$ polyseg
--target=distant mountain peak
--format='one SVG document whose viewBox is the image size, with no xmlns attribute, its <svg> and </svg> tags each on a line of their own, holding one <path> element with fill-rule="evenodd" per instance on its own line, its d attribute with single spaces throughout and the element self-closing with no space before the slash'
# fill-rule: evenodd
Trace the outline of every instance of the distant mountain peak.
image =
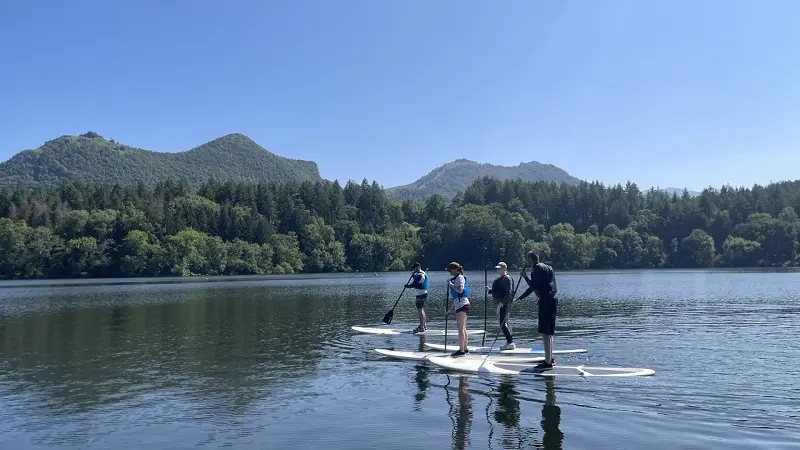
<svg viewBox="0 0 800 450">
<path fill-rule="evenodd" d="M 700 196 L 700 192 L 689 190 L 686 188 L 667 187 L 667 188 L 660 189 L 670 195 L 675 194 L 681 196 L 685 190 L 690 197 Z"/>
<path fill-rule="evenodd" d="M 100 139 L 104 139 L 101 135 L 95 132 L 91 131 L 88 132 L 80 135 L 78 136 L 81 137 L 93 139 L 100 138 Z"/>
<path fill-rule="evenodd" d="M 524 162 L 514 166 L 505 166 L 477 162 L 463 158 L 459 158 L 454 161 L 441 165 L 419 179 L 407 185 L 398 186 L 387 189 L 387 193 L 395 199 L 421 199 L 437 194 L 450 201 L 458 192 L 463 192 L 472 182 L 486 176 L 502 180 L 511 179 L 519 179 L 525 181 L 553 181 L 574 184 L 581 181 L 562 169 L 550 164 L 544 164 L 536 161 Z"/>
</svg>

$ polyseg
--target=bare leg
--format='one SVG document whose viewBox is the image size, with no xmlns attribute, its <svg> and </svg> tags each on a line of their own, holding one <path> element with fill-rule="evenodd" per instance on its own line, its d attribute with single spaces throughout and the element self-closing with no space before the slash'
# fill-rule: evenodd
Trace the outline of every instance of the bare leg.
<svg viewBox="0 0 800 450">
<path fill-rule="evenodd" d="M 419 325 L 421 330 L 425 330 L 426 328 L 426 314 L 424 308 L 419 308 L 418 311 L 419 321 Z"/>
<path fill-rule="evenodd" d="M 467 348 L 466 320 L 467 316 L 466 312 L 460 312 L 456 315 L 459 338 L 459 344 L 461 352 L 466 352 Z"/>
<path fill-rule="evenodd" d="M 552 359 L 553 355 L 552 351 L 553 351 L 553 335 L 542 334 L 542 339 L 545 355 L 545 363 L 549 364 Z"/>
</svg>

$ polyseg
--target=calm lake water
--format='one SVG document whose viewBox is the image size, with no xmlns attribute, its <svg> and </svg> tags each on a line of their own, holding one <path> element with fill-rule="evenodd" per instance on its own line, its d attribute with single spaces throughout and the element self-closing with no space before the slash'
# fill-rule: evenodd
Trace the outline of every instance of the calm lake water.
<svg viewBox="0 0 800 450">
<path fill-rule="evenodd" d="M 487 449 L 524 448 L 565 449 L 798 449 L 800 441 L 800 274 L 791 272 L 721 271 L 566 272 L 559 275 L 560 306 L 555 347 L 588 347 L 588 354 L 558 357 L 559 364 L 576 363 L 654 368 L 655 377 L 621 379 L 543 378 L 450 375 L 421 363 L 384 359 L 373 348 L 420 349 L 421 337 L 363 335 L 350 330 L 351 325 L 376 325 L 395 300 L 408 275 L 301 277 L 138 281 L 8 282 L 0 284 L 0 449 L 187 449 L 227 447 L 237 449 Z M 518 345 L 537 339 L 535 303 L 527 300 L 515 305 L 511 318 Z M 474 290 L 468 328 L 483 328 L 482 273 L 468 274 Z M 393 326 L 416 325 L 413 298 L 408 292 L 396 312 Z M 442 306 L 444 272 L 433 273 L 431 305 Z M 431 311 L 431 329 L 443 326 L 440 311 Z M 498 330 L 490 312 L 487 346 Z M 470 336 L 470 344 L 480 344 L 481 337 Z"/>
</svg>

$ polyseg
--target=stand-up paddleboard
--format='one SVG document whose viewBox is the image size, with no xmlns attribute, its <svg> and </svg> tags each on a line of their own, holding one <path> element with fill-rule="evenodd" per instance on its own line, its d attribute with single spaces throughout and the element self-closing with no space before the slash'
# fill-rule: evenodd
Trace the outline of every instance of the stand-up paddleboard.
<svg viewBox="0 0 800 450">
<path fill-rule="evenodd" d="M 371 334 L 394 335 L 406 334 L 426 336 L 445 336 L 445 330 L 441 329 L 429 329 L 422 332 L 414 333 L 414 329 L 401 329 L 377 327 L 373 327 L 351 326 L 352 329 L 359 332 Z M 483 334 L 486 330 L 467 330 L 467 335 Z M 456 329 L 447 329 L 447 336 L 458 336 L 458 330 Z"/>
<path fill-rule="evenodd" d="M 468 350 L 472 353 L 490 353 L 491 348 L 491 353 L 510 354 L 528 354 L 532 353 L 537 354 L 543 354 L 545 353 L 543 348 L 538 348 L 522 347 L 511 350 L 501 350 L 499 346 L 492 347 L 486 346 L 467 346 Z M 558 350 L 553 350 L 553 354 L 587 353 L 587 349 L 560 349 Z M 444 345 L 442 344 L 424 343 L 425 346 L 433 350 L 444 351 Z"/>
<path fill-rule="evenodd" d="M 472 373 L 486 373 L 502 375 L 532 375 L 544 377 L 567 376 L 596 377 L 618 377 L 647 376 L 656 375 L 653 369 L 640 368 L 574 366 L 562 366 L 556 365 L 549 369 L 538 371 L 534 369 L 537 364 L 527 363 L 499 362 L 489 360 L 485 362 L 481 359 L 474 359 L 455 358 L 447 356 L 437 356 L 435 357 L 428 357 L 426 361 L 443 368 L 453 370 Z"/>
<path fill-rule="evenodd" d="M 383 355 L 391 358 L 407 360 L 424 361 L 431 357 L 440 356 L 441 352 L 402 351 L 386 349 L 375 349 L 375 351 Z M 533 362 L 540 362 L 544 360 L 544 357 L 537 357 L 533 356 L 525 357 L 526 356 L 519 357 L 500 355 L 489 355 L 489 361 L 502 362 L 514 362 L 518 363 Z M 484 360 L 485 355 L 466 355 L 460 358 Z M 458 348 L 457 345 L 453 347 L 454 351 Z"/>
</svg>

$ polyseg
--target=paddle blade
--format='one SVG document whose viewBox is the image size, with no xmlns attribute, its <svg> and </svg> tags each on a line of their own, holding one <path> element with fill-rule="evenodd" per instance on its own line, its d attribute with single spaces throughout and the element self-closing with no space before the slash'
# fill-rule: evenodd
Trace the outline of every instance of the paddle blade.
<svg viewBox="0 0 800 450">
<path fill-rule="evenodd" d="M 383 322 L 388 325 L 389 323 L 390 325 L 393 318 L 394 313 L 394 309 L 393 309 L 386 313 L 386 314 L 383 318 Z"/>
</svg>

